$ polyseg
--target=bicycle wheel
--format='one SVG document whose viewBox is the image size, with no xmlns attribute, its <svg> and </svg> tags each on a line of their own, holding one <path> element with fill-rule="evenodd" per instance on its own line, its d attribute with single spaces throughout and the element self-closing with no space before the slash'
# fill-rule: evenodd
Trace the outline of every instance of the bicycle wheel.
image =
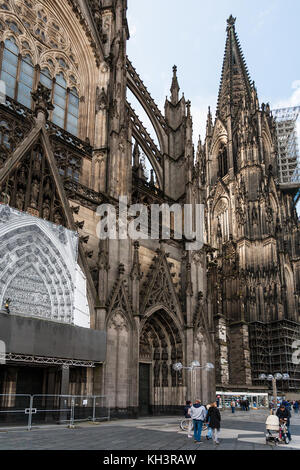
<svg viewBox="0 0 300 470">
<path fill-rule="evenodd" d="M 187 419 L 183 419 L 180 424 L 180 428 L 184 431 L 188 431 L 189 425 L 189 421 Z"/>
</svg>

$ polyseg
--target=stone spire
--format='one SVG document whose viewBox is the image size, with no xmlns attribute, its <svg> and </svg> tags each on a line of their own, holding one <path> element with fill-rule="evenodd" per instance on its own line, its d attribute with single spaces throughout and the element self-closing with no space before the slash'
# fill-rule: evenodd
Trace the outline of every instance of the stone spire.
<svg viewBox="0 0 300 470">
<path fill-rule="evenodd" d="M 209 106 L 208 108 L 207 120 L 206 125 L 206 137 L 210 137 L 212 136 L 213 128 L 213 124 L 211 110 Z"/>
<path fill-rule="evenodd" d="M 197 148 L 197 152 L 196 159 L 198 167 L 199 175 L 199 179 L 202 187 L 203 186 L 204 186 L 206 182 L 206 158 L 205 149 L 202 143 L 200 135 L 199 134 L 199 139 Z"/>
<path fill-rule="evenodd" d="M 178 66 L 174 65 L 173 70 L 173 76 L 172 83 L 170 91 L 171 91 L 171 103 L 176 106 L 179 100 L 179 93 L 180 89 L 177 77 L 177 67 Z"/>
<path fill-rule="evenodd" d="M 245 60 L 243 54 L 237 34 L 235 30 L 235 23 L 236 19 L 231 15 L 227 21 L 227 35 L 224 58 L 219 93 L 217 108 L 217 114 L 222 118 L 226 118 L 228 112 L 233 111 L 238 108 L 240 102 L 244 97 L 246 101 L 251 103 L 252 85 Z"/>
</svg>

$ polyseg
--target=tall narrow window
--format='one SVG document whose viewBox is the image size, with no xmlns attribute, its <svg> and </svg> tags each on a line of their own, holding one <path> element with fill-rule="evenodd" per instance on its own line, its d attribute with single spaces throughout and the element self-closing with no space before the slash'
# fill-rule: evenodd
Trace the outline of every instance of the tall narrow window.
<svg viewBox="0 0 300 470">
<path fill-rule="evenodd" d="M 50 73 L 48 69 L 46 68 L 44 69 L 42 69 L 40 73 L 40 82 L 46 87 L 51 90 L 52 90 L 53 86 L 53 81 Z"/>
<path fill-rule="evenodd" d="M 34 73 L 35 73 L 32 61 L 29 55 L 23 57 L 21 63 L 19 80 L 18 87 L 18 92 L 17 101 L 18 101 L 29 108 L 31 108 L 32 99 L 31 96 L 31 92 L 33 88 L 34 78 Z"/>
<path fill-rule="evenodd" d="M 70 91 L 69 98 L 68 106 L 67 121 L 67 131 L 74 135 L 77 135 L 78 131 L 78 127 L 79 107 L 79 97 L 76 89 L 74 88 Z"/>
<path fill-rule="evenodd" d="M 49 71 L 47 68 L 41 70 L 40 75 L 40 81 L 43 85 L 52 90 L 54 110 L 52 112 L 50 118 L 52 122 L 63 129 L 65 129 L 70 133 L 77 136 L 78 132 L 79 106 L 79 96 L 75 86 L 70 90 L 67 86 L 63 73 L 61 73 L 53 80 Z"/>
<path fill-rule="evenodd" d="M 54 99 L 53 103 L 55 107 L 53 113 L 52 120 L 55 124 L 64 129 L 65 127 L 65 119 L 67 100 L 67 95 L 66 82 L 62 73 L 56 76 L 56 82 L 54 88 Z"/>
<path fill-rule="evenodd" d="M 6 94 L 11 98 L 15 99 L 17 79 L 19 57 L 19 49 L 14 40 L 14 39 L 6 39 L 3 53 L 3 57 L 1 75 L 1 80 L 5 81 L 6 87 Z"/>
<path fill-rule="evenodd" d="M 219 166 L 218 176 L 222 178 L 228 173 L 228 169 L 227 150 L 226 145 L 223 144 L 220 149 L 219 151 L 218 158 L 218 168 Z"/>
</svg>

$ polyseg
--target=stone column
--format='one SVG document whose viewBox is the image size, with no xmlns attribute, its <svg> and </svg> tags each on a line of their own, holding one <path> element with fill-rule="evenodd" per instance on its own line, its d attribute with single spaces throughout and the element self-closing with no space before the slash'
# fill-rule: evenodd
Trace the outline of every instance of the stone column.
<svg viewBox="0 0 300 470">
<path fill-rule="evenodd" d="M 15 405 L 15 399 L 14 394 L 18 393 L 17 392 L 16 388 L 17 384 L 17 368 L 15 367 L 9 367 L 6 371 L 4 379 L 3 392 L 3 394 L 9 395 L 13 395 L 4 397 L 3 396 L 2 405 L 5 408 L 14 407 Z"/>
<path fill-rule="evenodd" d="M 249 332 L 248 323 L 241 321 L 243 322 L 232 323 L 230 326 L 230 340 L 231 348 L 230 352 L 231 362 L 231 383 L 239 385 L 252 385 L 251 372 L 250 354 L 249 343 Z"/>
<path fill-rule="evenodd" d="M 64 364 L 61 369 L 61 379 L 60 394 L 63 395 L 68 395 L 69 393 L 69 387 L 70 373 L 69 366 Z M 69 408 L 68 403 L 68 399 L 66 398 L 61 398 L 60 401 L 60 406 L 61 412 L 59 413 L 60 417 L 60 421 L 64 421 L 64 422 L 68 420 L 68 414 L 65 410 Z"/>
<path fill-rule="evenodd" d="M 55 387 L 56 373 L 56 369 L 54 368 L 49 368 L 47 371 L 47 385 L 46 394 L 49 395 L 55 395 Z M 45 408 L 48 409 L 54 409 L 55 400 L 55 396 L 47 396 L 45 402 Z M 46 413 L 45 416 L 45 422 L 50 422 L 54 419 L 53 418 L 50 413 Z"/>
<path fill-rule="evenodd" d="M 223 315 L 220 314 L 215 316 L 215 323 L 216 337 L 215 335 L 216 343 L 215 359 L 216 375 L 216 382 L 220 385 L 227 385 L 229 381 L 228 351 L 226 319 Z"/>
<path fill-rule="evenodd" d="M 97 365 L 93 370 L 93 394 L 96 395 L 102 395 L 103 393 L 103 366 L 101 365 Z"/>
</svg>

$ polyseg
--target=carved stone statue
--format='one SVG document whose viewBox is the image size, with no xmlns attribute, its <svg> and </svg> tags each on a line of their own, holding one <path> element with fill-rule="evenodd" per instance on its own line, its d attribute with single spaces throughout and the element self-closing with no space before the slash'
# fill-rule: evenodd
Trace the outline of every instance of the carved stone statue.
<svg viewBox="0 0 300 470">
<path fill-rule="evenodd" d="M 39 185 L 37 181 L 38 180 L 33 180 L 31 192 L 31 206 L 35 208 L 37 207 L 38 198 L 39 192 Z"/>
<path fill-rule="evenodd" d="M 24 192 L 21 190 L 19 190 L 16 195 L 16 207 L 19 211 L 23 211 L 24 207 L 24 203 L 25 197 Z"/>
</svg>

